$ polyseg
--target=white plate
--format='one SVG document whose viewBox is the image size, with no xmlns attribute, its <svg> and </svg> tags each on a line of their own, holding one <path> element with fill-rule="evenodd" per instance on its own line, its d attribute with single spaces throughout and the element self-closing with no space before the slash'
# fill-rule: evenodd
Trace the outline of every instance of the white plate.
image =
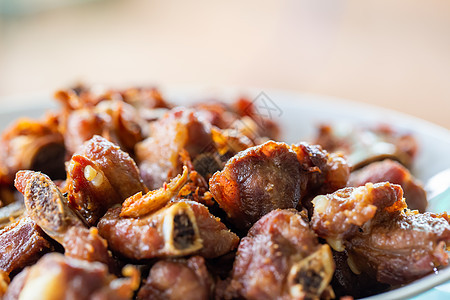
<svg viewBox="0 0 450 300">
<path fill-rule="evenodd" d="M 351 123 L 368 125 L 373 124 L 389 124 L 398 130 L 414 134 L 420 145 L 419 153 L 414 168 L 414 174 L 425 183 L 431 176 L 450 167 L 450 132 L 443 128 L 420 119 L 397 112 L 381 108 L 323 96 L 296 93 L 267 89 L 247 89 L 225 88 L 216 89 L 196 87 L 177 87 L 175 88 L 161 88 L 163 96 L 170 102 L 180 104 L 186 104 L 203 100 L 214 99 L 226 101 L 232 101 L 241 96 L 245 96 L 252 100 L 262 115 L 270 116 L 281 124 L 284 135 L 283 140 L 290 143 L 310 139 L 315 133 L 316 125 L 322 122 L 333 122 L 344 120 Z M 391 292 L 377 295 L 369 299 L 402 299 L 417 296 L 413 299 L 437 298 L 450 299 L 450 283 L 437 286 L 450 280 L 450 268 L 446 268 L 437 274 L 433 274 Z M 51 99 L 51 92 L 4 99 L 9 107 L 4 106 L 0 115 L 0 129 L 4 128 L 13 120 L 22 116 L 36 117 L 43 114 L 46 109 L 57 107 Z M 450 211 L 450 202 L 446 207 Z"/>
</svg>

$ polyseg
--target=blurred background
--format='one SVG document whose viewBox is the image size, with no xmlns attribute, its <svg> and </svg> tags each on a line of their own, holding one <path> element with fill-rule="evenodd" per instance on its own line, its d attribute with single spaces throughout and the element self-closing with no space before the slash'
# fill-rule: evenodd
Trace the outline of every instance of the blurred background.
<svg viewBox="0 0 450 300">
<path fill-rule="evenodd" d="M 201 1 L 101 0 L 0 0 L 0 97 L 46 90 L 51 91 L 80 81 L 122 86 L 138 84 L 229 86 L 275 88 L 329 95 L 382 106 L 411 114 L 450 128 L 450 1 L 392 0 L 313 0 L 251 1 Z"/>
</svg>

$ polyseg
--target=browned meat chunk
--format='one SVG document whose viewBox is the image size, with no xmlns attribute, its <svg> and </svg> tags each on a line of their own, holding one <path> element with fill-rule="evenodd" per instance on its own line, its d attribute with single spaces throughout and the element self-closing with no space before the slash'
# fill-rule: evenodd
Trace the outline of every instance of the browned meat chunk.
<svg viewBox="0 0 450 300">
<path fill-rule="evenodd" d="M 284 143 L 269 142 L 253 147 L 241 152 L 228 161 L 223 171 L 215 173 L 210 180 L 210 189 L 215 199 L 226 213 L 233 224 L 240 229 L 247 229 L 264 215 L 276 208 L 296 208 L 301 200 L 310 201 L 309 199 L 321 191 L 333 191 L 346 185 L 349 169 L 345 162 L 340 156 L 330 155 L 318 147 L 305 144 L 290 147 Z M 303 203 L 306 208 L 308 203 Z"/>
<path fill-rule="evenodd" d="M 23 268 L 34 263 L 43 255 L 53 249 L 53 247 L 47 239 L 41 229 L 28 217 L 23 217 L 6 227 L 0 231 L 0 269 L 7 273 L 15 272 L 19 271 Z"/>
<path fill-rule="evenodd" d="M 264 215 L 276 208 L 295 208 L 300 200 L 302 180 L 296 154 L 286 143 L 268 142 L 262 145 L 250 148 L 241 152 L 228 161 L 223 171 L 215 173 L 210 180 L 210 189 L 215 199 L 226 213 L 235 226 L 241 229 L 247 229 Z"/>
<path fill-rule="evenodd" d="M 93 227 L 89 229 L 82 227 L 77 227 L 73 226 L 64 234 L 64 238 L 62 242 L 63 248 L 64 246 L 66 256 L 80 259 L 92 262 L 101 262 L 112 267 L 114 264 L 111 257 L 108 252 L 107 248 L 108 246 L 106 240 L 99 236 L 97 228 Z"/>
<path fill-rule="evenodd" d="M 176 260 L 165 260 L 157 262 L 152 268 L 147 279 L 137 295 L 137 299 L 142 300 L 148 299 L 163 300 L 175 299 L 196 300 L 206 300 L 211 299 L 213 286 L 213 281 L 206 267 L 203 257 L 195 256 L 185 260 L 180 259 Z"/>
<path fill-rule="evenodd" d="M 344 251 L 343 239 L 353 236 L 357 231 L 361 227 L 367 222 L 373 219 L 378 209 L 382 209 L 395 206 L 404 206 L 402 190 L 400 186 L 386 182 L 374 184 L 369 183 L 364 186 L 353 188 L 346 188 L 339 190 L 332 194 L 318 196 L 312 201 L 314 205 L 314 211 L 311 220 L 311 227 L 320 237 L 325 238 L 330 245 L 337 251 Z"/>
<path fill-rule="evenodd" d="M 72 226 L 83 226 L 83 223 L 70 208 L 67 204 L 67 201 L 55 184 L 51 181 L 49 177 L 41 173 L 32 171 L 21 171 L 16 174 L 15 186 L 24 196 L 24 201 L 27 213 L 31 219 L 35 222 L 50 236 L 51 236 L 59 242 L 63 240 L 64 233 Z"/>
<path fill-rule="evenodd" d="M 380 282 L 394 285 L 399 284 L 404 284 L 433 272 L 438 267 L 448 265 L 448 255 L 445 250 L 450 244 L 450 226 L 446 218 L 427 213 L 422 214 L 409 211 L 391 213 L 383 212 L 378 214 L 368 227 L 364 228 L 345 244 L 357 270 L 364 271 L 372 275 Z"/>
<path fill-rule="evenodd" d="M 398 184 L 402 187 L 407 204 L 409 209 L 415 210 L 416 208 L 420 212 L 424 212 L 427 206 L 427 200 L 426 193 L 423 188 L 406 168 L 399 163 L 388 159 L 380 162 L 375 162 L 357 171 L 351 173 L 348 185 L 351 186 L 358 186 L 363 185 L 369 182 L 373 182 L 374 183 L 386 181 L 396 184 Z"/>
<path fill-rule="evenodd" d="M 219 219 L 210 214 L 207 208 L 201 204 L 191 201 L 174 202 L 150 215 L 138 218 L 120 218 L 120 207 L 111 209 L 100 221 L 98 225 L 100 234 L 107 240 L 112 250 L 129 258 L 138 260 L 164 256 L 178 256 L 196 253 L 209 258 L 220 256 L 236 248 L 239 241 L 238 237 L 227 229 L 225 225 L 221 223 Z"/>
<path fill-rule="evenodd" d="M 66 256 L 69 256 L 82 259 L 89 261 L 97 261 L 112 265 L 112 260 L 107 249 L 107 244 L 105 240 L 99 236 L 96 228 L 87 229 L 81 219 L 72 210 L 68 205 L 67 201 L 52 181 L 46 176 L 40 173 L 31 171 L 22 171 L 17 173 L 16 180 L 16 186 L 19 191 L 23 193 L 27 213 L 31 219 L 35 222 L 51 237 L 57 241 L 64 247 Z"/>
<path fill-rule="evenodd" d="M 23 272 L 13 280 L 6 294 L 6 299 L 37 299 L 37 295 L 41 299 L 115 299 L 113 300 L 131 299 L 139 284 L 138 275 L 134 274 L 131 278 L 116 279 L 113 275 L 109 274 L 106 266 L 100 263 L 91 263 L 84 261 L 66 257 L 57 253 L 53 253 L 45 256 L 39 262 Z"/>
<path fill-rule="evenodd" d="M 44 172 L 54 179 L 61 179 L 65 178 L 64 166 L 65 148 L 62 134 L 58 131 L 58 121 L 56 117 L 49 115 L 44 121 L 36 121 L 25 119 L 19 120 L 3 133 L 0 142 L 0 184 L 12 184 L 16 172 L 23 169 L 30 169 Z"/>
<path fill-rule="evenodd" d="M 232 277 L 227 295 L 241 296 L 246 299 L 308 299 L 319 298 L 323 292 L 329 290 L 329 286 L 334 270 L 334 264 L 331 251 L 328 245 L 320 245 L 316 236 L 300 213 L 294 210 L 275 210 L 260 219 L 250 230 L 247 237 L 243 238 L 239 246 L 232 273 Z"/>
<path fill-rule="evenodd" d="M 193 160 L 201 153 L 215 151 L 215 147 L 211 135 L 209 128 L 199 120 L 196 114 L 193 110 L 178 108 L 169 112 L 162 118 L 152 124 L 150 137 L 136 145 L 136 153 L 140 168 L 144 181 L 150 189 L 157 189 L 163 186 L 164 183 L 181 172 L 182 164 L 180 158 L 180 154 L 184 148 Z"/>
<path fill-rule="evenodd" d="M 347 250 L 349 257 L 349 265 L 353 272 L 358 274 L 364 272 L 381 283 L 394 284 L 404 284 L 432 272 L 436 267 L 448 265 L 448 256 L 445 250 L 450 243 L 450 226 L 447 214 L 437 215 L 429 213 L 420 214 L 416 211 L 407 210 L 401 187 L 397 185 L 388 183 L 381 183 L 373 184 L 369 183 L 357 188 L 346 188 L 325 196 L 318 196 L 313 200 L 314 206 L 314 213 L 311 221 L 312 227 L 320 237 L 325 238 L 330 245 L 337 251 Z"/>
<path fill-rule="evenodd" d="M 353 169 L 359 168 L 372 162 L 382 160 L 386 158 L 397 160 L 407 167 L 410 167 L 417 153 L 418 146 L 417 142 L 413 136 L 409 134 L 401 134 L 394 131 L 391 127 L 382 125 L 375 128 L 364 128 L 348 125 L 350 124 L 337 124 L 334 128 L 329 125 L 322 125 L 320 126 L 318 135 L 314 141 L 315 144 L 318 144 L 328 151 L 333 152 L 340 152 L 346 155 Z"/>
<path fill-rule="evenodd" d="M 138 168 L 130 156 L 114 144 L 99 136 L 94 136 L 92 139 L 85 143 L 78 153 L 73 156 L 68 167 L 68 180 L 69 193 L 68 198 L 74 208 L 78 210 L 83 217 L 92 225 L 111 207 L 115 204 L 120 204 L 128 197 L 142 191 L 147 192 L 147 189 L 140 176 Z"/>
<path fill-rule="evenodd" d="M 68 152 L 70 155 L 78 151 L 81 146 L 95 135 L 99 135 L 121 146 L 124 151 L 133 152 L 135 144 L 143 140 L 143 136 L 139 116 L 136 110 L 130 105 L 121 101 L 115 101 L 110 100 L 101 102 L 94 107 L 78 109 L 69 112 L 65 121 L 64 131 L 64 139 Z"/>
<path fill-rule="evenodd" d="M 139 260 L 165 256 L 177 256 L 188 255 L 194 253 L 202 247 L 202 242 L 195 217 L 191 208 L 185 203 L 180 202 L 166 207 L 156 212 L 145 217 L 137 218 L 120 218 L 121 207 L 110 209 L 103 218 L 98 222 L 99 234 L 107 240 L 111 250 L 124 256 L 131 259 Z"/>
</svg>

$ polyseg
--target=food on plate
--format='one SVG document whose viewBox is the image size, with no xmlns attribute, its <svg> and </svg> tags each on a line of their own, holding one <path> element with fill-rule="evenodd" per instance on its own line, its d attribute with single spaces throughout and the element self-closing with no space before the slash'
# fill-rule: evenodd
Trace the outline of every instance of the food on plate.
<svg viewBox="0 0 450 300">
<path fill-rule="evenodd" d="M 62 107 L 41 120 L 19 120 L 4 131 L 0 143 L 0 295 L 7 299 L 35 299 L 36 295 L 50 299 L 324 299 L 370 296 L 411 282 L 448 265 L 447 249 L 450 245 L 449 215 L 426 212 L 427 196 L 411 169 L 420 146 L 412 135 L 399 132 L 388 126 L 358 127 L 322 125 L 314 142 L 297 141 L 294 145 L 280 141 L 280 127 L 271 117 L 260 114 L 257 104 L 243 97 L 230 104 L 214 101 L 204 101 L 184 107 L 173 105 L 155 88 L 113 89 L 99 92 L 83 85 L 54 94 Z"/>
</svg>

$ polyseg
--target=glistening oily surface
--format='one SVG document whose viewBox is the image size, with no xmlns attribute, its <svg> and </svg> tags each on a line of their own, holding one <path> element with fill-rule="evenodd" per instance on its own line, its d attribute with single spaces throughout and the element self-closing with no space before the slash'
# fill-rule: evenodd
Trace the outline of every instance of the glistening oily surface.
<svg viewBox="0 0 450 300">
<path fill-rule="evenodd" d="M 113 202 L 100 205 L 97 199 L 103 195 L 108 195 L 124 193 L 122 197 L 126 198 L 129 194 L 115 182 L 124 181 L 108 170 L 109 163 L 119 160 L 129 160 L 118 149 L 110 153 L 104 160 L 94 157 L 88 157 L 89 162 L 80 160 L 79 156 L 85 155 L 81 147 L 77 152 L 75 147 L 82 136 L 65 134 L 65 141 L 71 140 L 69 149 L 77 155 L 73 161 L 77 164 L 83 163 L 85 173 L 81 173 L 77 180 L 68 181 L 69 200 L 72 205 L 80 203 L 84 208 L 73 215 L 68 213 L 66 219 L 79 218 L 94 226 L 100 217 L 99 233 L 95 227 L 88 230 L 82 222 L 69 222 L 68 228 L 64 229 L 65 239 L 61 241 L 61 232 L 48 232 L 42 222 L 42 218 L 34 221 L 49 235 L 48 239 L 58 241 L 66 251 L 66 256 L 87 261 L 100 261 L 108 265 L 109 271 L 117 276 L 121 275 L 113 258 L 109 258 L 107 252 L 100 260 L 94 255 L 80 251 L 77 245 L 89 244 L 95 249 L 113 249 L 116 254 L 127 255 L 133 260 L 138 260 L 155 257 L 162 255 L 169 257 L 167 262 L 161 261 L 157 268 L 152 269 L 152 280 L 148 276 L 146 290 L 140 295 L 157 295 L 161 299 L 180 294 L 180 290 L 175 292 L 168 287 L 174 284 L 170 282 L 165 283 L 157 279 L 165 272 L 173 272 L 175 266 L 180 266 L 186 274 L 174 280 L 186 287 L 190 284 L 202 286 L 204 298 L 210 296 L 214 293 L 222 298 L 245 297 L 249 299 L 263 299 L 277 296 L 291 298 L 312 297 L 316 296 L 329 297 L 333 296 L 333 292 L 339 296 L 350 294 L 357 297 L 366 296 L 358 291 L 345 290 L 345 280 L 347 275 L 355 276 L 359 273 L 368 274 L 376 277 L 381 286 L 370 284 L 370 280 L 362 275 L 357 275 L 358 288 L 380 292 L 386 288 L 382 286 L 385 282 L 398 281 L 405 284 L 402 280 L 413 280 L 429 273 L 426 264 L 445 264 L 446 258 L 441 251 L 443 244 L 447 239 L 446 217 L 414 215 L 410 213 L 404 214 L 399 211 L 404 206 L 393 197 L 394 208 L 390 208 L 380 204 L 378 197 L 385 192 L 385 185 L 366 186 L 365 190 L 357 189 L 353 192 L 341 192 L 337 199 L 332 193 L 336 190 L 343 187 L 339 180 L 335 182 L 330 182 L 331 178 L 346 176 L 349 170 L 345 169 L 345 165 L 338 156 L 310 148 L 292 147 L 282 146 L 285 153 L 292 152 L 289 156 L 297 157 L 300 164 L 300 175 L 296 174 L 301 186 L 297 192 L 292 193 L 291 207 L 299 209 L 305 208 L 309 210 L 296 217 L 306 219 L 308 214 L 316 219 L 326 218 L 322 210 L 324 198 L 312 202 L 318 207 L 314 208 L 310 202 L 315 195 L 329 194 L 327 202 L 348 197 L 347 204 L 362 212 L 358 215 L 349 215 L 343 211 L 343 215 L 347 215 L 347 219 L 336 219 L 332 222 L 342 222 L 343 231 L 330 235 L 323 229 L 316 231 L 319 236 L 326 239 L 330 246 L 339 251 L 344 247 L 347 252 L 333 252 L 336 267 L 332 265 L 331 253 L 326 255 L 318 250 L 314 250 L 298 256 L 299 251 L 293 250 L 300 241 L 292 237 L 311 235 L 312 231 L 306 226 L 291 229 L 304 233 L 297 233 L 292 236 L 293 232 L 286 232 L 282 222 L 275 217 L 272 221 L 269 215 L 264 220 L 258 221 L 260 217 L 278 205 L 276 201 L 268 206 L 270 210 L 255 214 L 259 217 L 248 219 L 248 225 L 242 226 L 231 218 L 227 217 L 228 209 L 218 197 L 217 191 L 211 190 L 221 208 L 211 206 L 212 197 L 208 194 L 207 181 L 203 178 L 209 178 L 208 172 L 220 171 L 223 166 L 228 174 L 236 174 L 237 177 L 227 176 L 228 180 L 238 180 L 237 191 L 245 189 L 249 199 L 256 199 L 261 195 L 258 186 L 266 186 L 264 201 L 269 201 L 275 197 L 265 197 L 272 194 L 271 180 L 279 181 L 282 175 L 283 168 L 277 169 L 279 152 L 277 147 L 266 145 L 258 146 L 251 159 L 247 159 L 245 154 L 240 154 L 245 160 L 240 159 L 235 160 L 238 164 L 228 164 L 220 165 L 240 151 L 252 146 L 264 142 L 257 139 L 258 135 L 276 135 L 276 129 L 269 122 L 263 123 L 266 127 L 262 130 L 244 118 L 238 119 L 232 130 L 215 132 L 211 137 L 216 148 L 212 149 L 207 147 L 212 142 L 209 136 L 210 128 L 202 126 L 203 122 L 193 117 L 206 108 L 197 107 L 194 114 L 184 111 L 175 111 L 166 118 L 156 122 L 159 127 L 167 127 L 172 132 L 180 132 L 180 136 L 173 136 L 155 133 L 155 129 L 150 129 L 154 134 L 146 145 L 161 143 L 163 138 L 169 139 L 173 138 L 177 141 L 177 145 L 170 144 L 167 152 L 159 154 L 164 156 L 165 164 L 158 164 L 157 160 L 149 159 L 148 152 L 142 151 L 143 147 L 134 147 L 139 151 L 130 154 L 136 161 L 136 165 L 141 171 L 147 168 L 149 176 L 143 177 L 143 181 L 152 192 L 151 196 L 142 198 L 150 200 L 141 201 L 139 196 L 130 197 L 128 202 L 133 204 L 132 208 L 136 207 L 135 222 L 117 213 L 110 212 L 107 218 L 102 220 L 102 216 L 109 207 L 119 204 L 122 200 L 118 199 Z M 330 122 L 343 119 L 353 122 L 362 128 L 368 124 L 379 124 L 381 120 L 401 132 L 413 133 L 419 147 L 415 155 L 412 173 L 424 181 L 437 172 L 450 166 L 442 152 L 449 150 L 449 134 L 444 130 L 416 119 L 380 109 L 371 109 L 350 103 L 329 101 L 316 96 L 308 95 L 295 95 L 278 91 L 249 90 L 245 94 L 254 107 L 254 112 L 248 116 L 257 121 L 261 118 L 281 124 L 283 135 L 282 140 L 294 143 L 305 140 L 312 141 L 318 124 L 325 121 Z M 94 133 L 113 141 L 123 149 L 133 149 L 133 145 L 141 139 L 127 115 L 131 108 L 113 103 L 104 103 L 95 113 L 108 113 L 114 121 L 112 126 L 101 127 L 105 125 L 100 122 L 98 128 L 105 128 Z M 183 99 L 205 100 L 204 95 L 222 94 L 221 99 L 234 101 L 240 93 L 235 90 L 225 90 L 221 93 L 213 93 L 200 89 L 173 89 L 162 92 L 165 99 L 172 103 L 188 103 Z M 263 268 L 271 268 L 277 272 L 277 278 L 286 277 L 286 285 L 279 285 L 279 281 L 263 277 L 250 278 L 241 276 L 242 265 L 246 265 L 245 260 L 249 258 L 247 253 L 255 253 L 254 261 L 268 262 Z M 376 256 L 377 247 L 385 248 L 386 246 L 391 248 L 380 260 L 392 261 L 392 265 L 405 265 L 395 261 L 396 255 L 406 250 L 414 257 L 420 257 L 424 259 L 422 265 L 418 263 L 409 267 L 406 263 L 406 269 L 396 269 L 390 270 L 388 266 L 379 263 L 380 257 Z M 167 182 L 176 175 L 181 173 L 183 165 L 187 166 L 190 175 L 188 183 L 178 191 L 171 191 L 171 197 L 160 196 L 164 193 L 164 188 L 160 191 L 158 181 Z M 420 282 L 410 284 L 403 295 L 401 289 L 396 290 L 397 294 L 391 297 L 405 297 L 432 286 L 432 280 L 425 279 Z M 391 241 L 385 240 L 375 243 L 367 238 L 383 235 L 384 227 L 379 225 L 383 223 L 386 218 L 391 223 L 389 228 L 394 228 L 396 233 Z M 134 230 L 141 226 L 150 233 L 145 240 L 141 238 L 135 239 L 130 243 L 112 247 L 114 243 L 111 234 L 120 240 L 138 236 Z M 237 248 L 237 236 L 230 232 L 228 228 L 235 232 L 242 238 L 233 270 L 230 270 L 231 262 L 221 255 Z M 136 288 L 133 275 L 129 271 L 125 280 L 122 285 L 122 296 L 126 299 L 129 292 Z M 178 260 L 178 256 L 200 255 L 206 258 L 206 268 L 196 263 L 191 265 L 190 260 Z M 409 187 L 411 183 L 409 171 L 402 169 L 398 176 L 401 180 L 397 182 L 405 189 L 404 184 Z M 429 248 L 424 247 L 419 243 L 414 245 L 414 249 L 408 249 L 409 240 L 422 240 L 428 240 L 434 245 Z M 99 293 L 103 296 L 107 293 L 115 292 L 113 281 L 104 280 L 97 288 L 109 284 L 109 289 L 105 288 Z M 28 293 L 35 277 L 30 276 L 30 280 L 21 281 L 25 286 L 23 293 Z M 233 206 L 249 211 L 245 196 L 232 201 L 241 201 L 242 205 Z M 225 119 L 211 119 L 211 115 L 202 115 L 219 126 L 224 127 Z M 149 201 L 157 201 L 158 205 L 155 211 L 148 213 L 149 209 L 145 208 Z M 12 119 L 23 115 L 24 111 L 19 110 L 0 120 Z M 21 182 L 17 183 L 22 189 L 27 190 L 27 176 L 21 176 Z M 336 268 L 336 274 L 342 277 L 333 279 L 330 286 L 330 267 Z M 292 249 L 283 254 L 280 260 L 271 258 L 276 257 L 277 249 Z M 348 270 L 344 269 L 340 262 L 338 253 L 344 253 L 349 256 L 343 261 Z M 42 187 L 37 195 L 45 194 L 52 195 L 53 190 Z M 191 197 L 194 201 L 202 203 L 195 206 L 185 202 L 184 197 Z M 360 261 L 371 260 L 375 268 L 365 269 L 365 265 Z M 71 122 L 76 124 L 80 117 L 85 119 L 83 113 L 77 112 Z M 116 223 L 106 234 L 104 224 L 112 221 Z M 418 224 L 431 224 L 431 230 L 422 225 L 426 232 L 416 229 Z M 261 247 L 257 245 L 271 245 L 268 252 L 258 252 Z M 80 276 L 87 276 L 89 267 L 84 269 L 79 267 Z M 141 250 L 149 245 L 154 246 L 143 257 Z M 31 274 L 39 274 L 39 264 L 31 269 Z M 151 175 L 158 171 L 168 177 L 156 177 Z M 363 136 L 374 136 L 374 131 L 363 132 Z M 72 261 L 58 262 L 59 265 L 73 265 Z M 62 198 L 53 204 L 66 206 Z M 373 219 L 372 226 L 365 225 L 366 219 Z M 18 286 L 19 277 L 11 283 L 12 287 Z M 251 139 L 236 138 L 236 134 L 242 134 Z M 25 195 L 36 193 L 35 185 Z M 67 293 L 72 292 L 70 280 L 67 284 Z M 200 240 L 207 243 L 207 249 L 198 244 Z M 256 263 L 247 267 L 258 269 L 262 268 Z M 159 208 L 169 201 L 175 201 L 163 209 Z M 253 228 L 247 237 L 246 230 L 253 224 Z M 53 201 L 59 198 L 50 196 L 47 201 Z M 140 189 L 143 194 L 148 192 L 144 186 Z M 226 279 L 227 268 L 231 273 L 229 279 Z M 111 112 L 117 111 L 122 112 L 118 117 Z M 59 260 L 54 257 L 46 260 L 55 262 Z M 220 154 L 219 159 L 213 155 L 216 151 Z M 275 176 L 264 176 L 271 171 Z M 64 186 L 58 183 L 59 188 L 65 191 Z M 386 271 L 392 273 L 394 277 L 387 276 Z M 262 280 L 265 282 L 264 287 L 258 283 Z M 189 290 L 185 290 L 184 296 L 189 295 Z M 317 176 L 316 170 L 321 172 L 322 176 Z M 82 175 L 91 181 L 85 182 Z M 178 196 L 172 197 L 175 192 L 179 192 Z M 246 169 L 253 171 L 246 175 Z M 32 212 L 32 205 L 26 208 Z M 129 134 L 125 135 L 121 134 L 124 130 Z M 395 274 L 403 274 L 397 279 Z M 187 153 L 178 154 L 185 149 Z M 305 160 L 305 156 L 314 158 Z M 219 216 L 221 220 L 216 219 L 214 215 Z M 217 244 L 219 248 L 209 246 Z M 85 193 L 80 194 L 80 187 Z M 404 231 L 409 225 L 411 229 Z M 46 221 L 52 222 L 53 217 Z M 282 208 L 288 208 L 283 203 Z M 442 280 L 437 275 L 436 280 Z M 409 189 L 414 192 L 417 188 Z M 45 186 L 52 186 L 50 182 Z M 68 176 L 73 176 L 69 171 Z M 225 209 L 225 214 L 220 210 Z M 140 251 L 137 255 L 136 248 Z M 83 149 L 89 149 L 88 145 Z M 106 149 L 103 145 L 100 149 Z M 134 162 L 130 161 L 130 167 Z M 245 161 L 244 165 L 239 161 Z M 223 181 L 217 181 L 219 185 Z M 130 191 L 131 195 L 136 191 Z M 251 179 L 252 173 L 255 178 Z M 71 241 L 70 235 L 74 237 Z M 313 225 L 312 229 L 317 230 Z M 283 267 L 277 264 L 282 263 Z"/>
</svg>

